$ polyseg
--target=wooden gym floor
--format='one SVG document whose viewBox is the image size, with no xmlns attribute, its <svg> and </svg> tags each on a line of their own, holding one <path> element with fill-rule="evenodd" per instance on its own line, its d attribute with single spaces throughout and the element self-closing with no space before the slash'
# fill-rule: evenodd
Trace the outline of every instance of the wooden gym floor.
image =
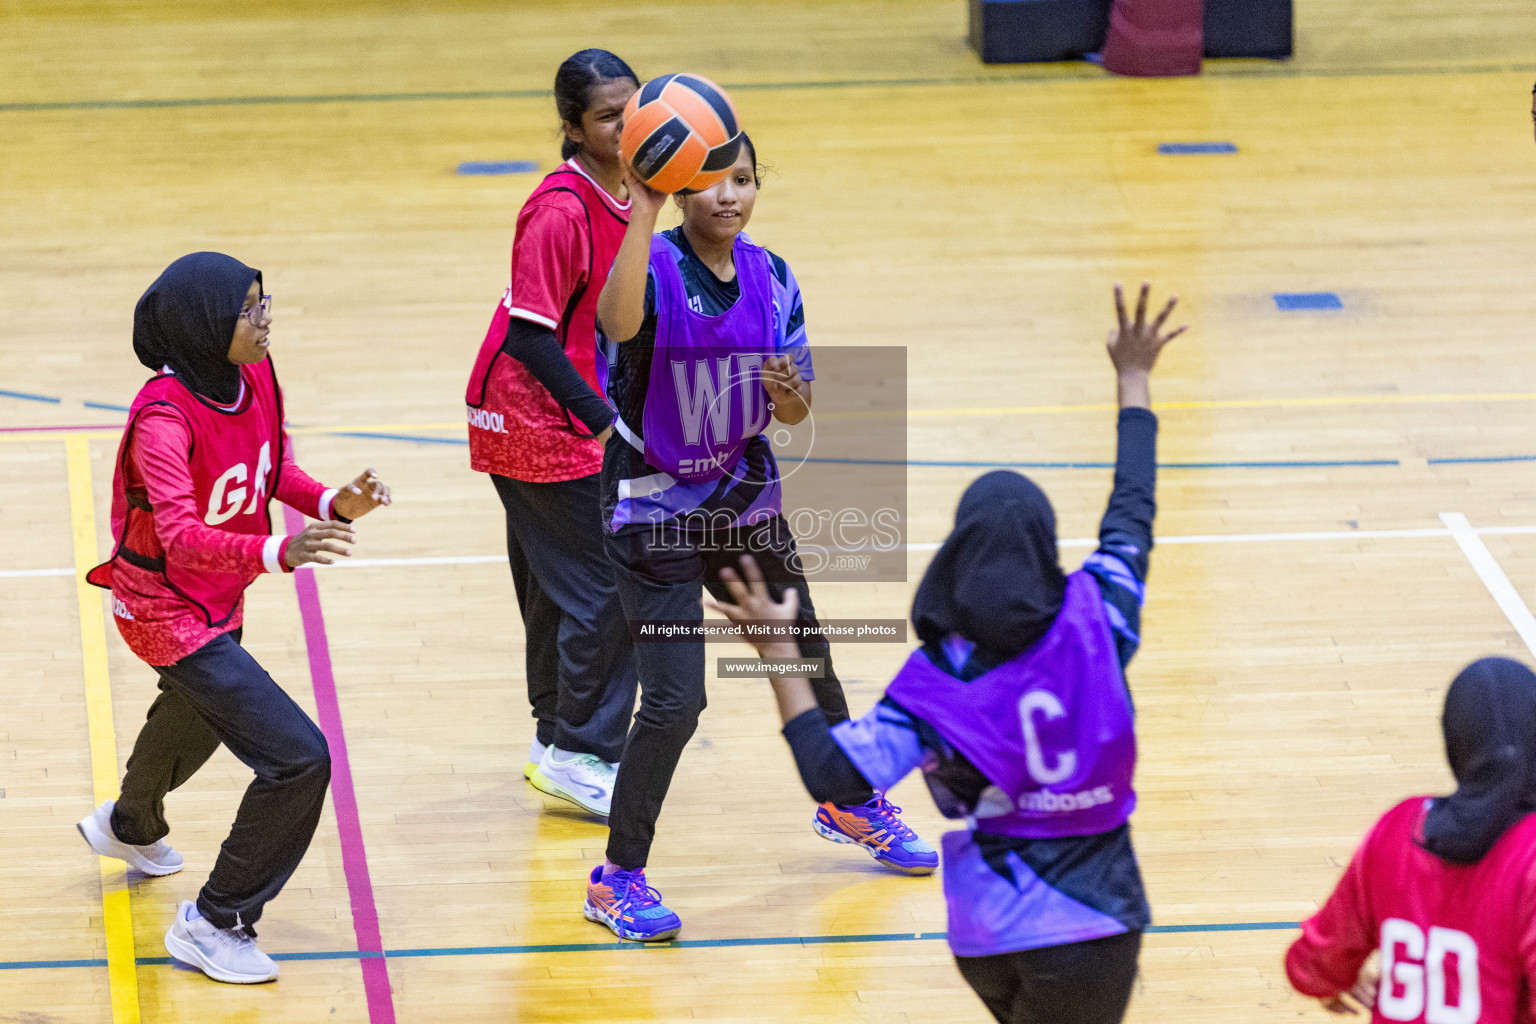
<svg viewBox="0 0 1536 1024">
<path fill-rule="evenodd" d="M 1131 1020 L 1254 1022 L 1323 1014 L 1288 990 L 1279 961 L 1296 923 L 1325 895 L 1367 824 L 1397 797 L 1447 786 L 1436 717 L 1450 676 L 1482 653 L 1531 657 L 1512 624 L 1536 593 L 1531 267 L 1536 264 L 1536 162 L 1525 111 L 1536 61 L 1536 10 L 1518 0 L 1297 0 L 1298 56 L 1292 63 L 1215 62 L 1195 81 L 1114 81 L 1088 65 L 982 68 L 964 47 L 962 3 L 511 4 L 264 3 L 242 18 L 212 0 L 150 4 L 14 1 L 0 4 L 0 658 L 0 1022 L 75 1022 L 982 1021 L 946 952 L 940 880 L 895 877 L 816 837 L 764 685 L 718 682 L 664 812 L 650 875 L 685 920 L 684 947 L 620 951 L 579 913 L 583 873 L 602 855 L 604 828 L 527 788 L 519 774 L 530 730 L 499 505 L 462 448 L 462 382 L 504 281 L 515 213 L 538 176 L 458 177 L 461 160 L 556 160 L 549 82 L 560 58 L 588 44 L 616 49 L 644 75 L 693 69 L 729 85 L 772 171 L 750 231 L 797 268 L 816 345 L 906 345 L 909 369 L 909 583 L 820 586 L 816 602 L 829 617 L 898 617 L 976 464 L 1102 462 L 1113 457 L 1112 378 L 1101 349 L 1112 281 L 1150 279 L 1182 296 L 1192 331 L 1169 352 L 1154 391 L 1163 403 L 1161 510 L 1142 652 L 1132 669 L 1142 744 L 1135 835 L 1155 910 Z M 344 724 L 362 844 L 342 842 L 346 822 L 328 810 L 306 862 L 262 922 L 263 947 L 288 958 L 279 983 L 242 990 L 166 965 L 160 939 L 177 903 L 202 884 L 247 777 L 225 752 L 168 802 L 184 874 L 130 879 L 86 851 L 71 825 L 113 787 L 155 686 L 73 574 L 103 553 L 110 468 L 122 412 L 144 375 L 129 351 L 132 303 L 171 258 L 209 247 L 259 266 L 276 298 L 274 343 L 302 463 L 334 483 L 371 464 L 395 487 L 396 505 L 362 524 L 358 566 L 315 574 L 325 633 L 306 632 L 293 578 L 261 580 L 249 593 L 247 645 L 313 711 L 328 654 Z M 1109 483 L 1104 468 L 1038 468 L 1069 540 L 1092 537 Z M 873 703 L 904 650 L 857 644 L 836 652 L 856 712 Z M 930 840 L 945 830 L 918 781 L 892 794 Z M 1335 293 L 1341 309 L 1280 311 L 1275 293 Z M 1163 142 L 1232 142 L 1236 154 L 1160 156 Z M 371 892 L 383 957 L 358 956 Z"/>
</svg>

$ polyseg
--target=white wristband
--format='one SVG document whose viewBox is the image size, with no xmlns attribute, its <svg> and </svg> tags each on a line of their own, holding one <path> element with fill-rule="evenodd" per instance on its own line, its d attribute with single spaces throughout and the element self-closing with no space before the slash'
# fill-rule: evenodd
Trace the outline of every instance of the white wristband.
<svg viewBox="0 0 1536 1024">
<path fill-rule="evenodd" d="M 327 521 L 333 519 L 332 510 L 332 501 L 339 492 L 338 488 L 329 488 L 324 491 L 319 502 L 317 518 L 322 521 Z"/>
<path fill-rule="evenodd" d="M 262 551 L 262 559 L 265 571 L 269 573 L 281 573 L 285 570 L 279 559 L 282 546 L 288 535 L 271 535 L 266 539 Z"/>
</svg>

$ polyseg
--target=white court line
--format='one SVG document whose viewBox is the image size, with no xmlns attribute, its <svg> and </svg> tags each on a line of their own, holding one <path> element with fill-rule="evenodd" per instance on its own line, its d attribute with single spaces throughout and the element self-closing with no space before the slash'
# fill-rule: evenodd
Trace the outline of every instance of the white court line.
<svg viewBox="0 0 1536 1024">
<path fill-rule="evenodd" d="M 1536 620 L 1496 560 L 1478 535 L 1480 531 L 1474 530 L 1465 516 L 1460 513 L 1441 513 L 1440 518 L 1497 604 L 1532 654 L 1536 657 Z"/>
<path fill-rule="evenodd" d="M 1158 546 L 1234 543 L 1260 543 L 1451 537 L 1456 535 L 1454 529 L 1444 527 L 1388 530 L 1360 530 L 1166 536 L 1155 538 Z M 422 557 L 344 559 L 331 566 L 314 566 L 314 568 L 382 568 L 500 564 L 506 561 L 505 555 L 426 556 Z M 73 576 L 73 568 L 48 569 L 0 570 L 0 579 L 63 576 Z M 1480 535 L 1536 535 L 1536 525 L 1476 528 L 1467 527 L 1473 537 Z M 1065 538 L 1058 541 L 1058 546 L 1064 548 L 1097 547 L 1097 538 Z M 939 542 L 920 542 L 902 546 L 909 552 L 930 552 L 939 549 Z"/>
<path fill-rule="evenodd" d="M 1205 544 L 1212 543 L 1244 543 L 1442 537 L 1450 536 L 1450 531 L 1444 528 L 1422 528 L 1420 529 L 1333 531 L 1215 535 L 1188 535 L 1155 538 L 1155 545 Z M 339 560 L 334 567 L 347 568 L 485 564 L 504 562 L 505 556 L 443 556 L 416 558 Z M 1058 547 L 1098 547 L 1098 538 L 1065 538 L 1058 541 Z M 906 552 L 933 552 L 941 546 L 939 542 L 920 542 L 900 546 Z M 1536 526 L 1492 528 L 1479 532 L 1492 533 L 1536 533 Z M 861 550 L 832 548 L 828 551 L 852 551 Z"/>
<path fill-rule="evenodd" d="M 507 558 L 505 554 L 485 556 L 439 556 L 391 559 L 343 559 L 330 566 L 310 566 L 314 568 L 351 568 L 450 565 L 462 565 L 506 563 Z"/>
</svg>

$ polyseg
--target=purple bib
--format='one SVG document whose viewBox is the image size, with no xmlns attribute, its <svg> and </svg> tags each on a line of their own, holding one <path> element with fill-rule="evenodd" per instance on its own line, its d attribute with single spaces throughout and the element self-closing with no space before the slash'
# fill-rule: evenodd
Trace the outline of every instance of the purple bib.
<svg viewBox="0 0 1536 1024">
<path fill-rule="evenodd" d="M 705 316 L 691 310 L 677 260 L 677 248 L 660 234 L 652 237 L 650 267 L 654 283 L 657 326 L 642 423 L 646 462 L 687 483 L 712 481 L 727 475 L 740 459 L 749 441 L 765 429 L 771 415 L 761 376 L 763 361 L 777 352 L 768 254 L 742 234 L 737 236 L 733 250 L 740 296 L 730 309 L 718 316 Z"/>
<path fill-rule="evenodd" d="M 1069 575 L 1063 607 L 1049 631 L 1029 650 L 968 683 L 935 667 L 921 651 L 914 652 L 888 688 L 888 696 L 930 724 L 992 783 L 976 808 L 977 829 L 1026 839 L 1101 834 L 1127 821 L 1136 803 L 1132 784 L 1136 755 L 1132 710 L 1097 583 L 1089 573 L 1079 571 Z"/>
</svg>

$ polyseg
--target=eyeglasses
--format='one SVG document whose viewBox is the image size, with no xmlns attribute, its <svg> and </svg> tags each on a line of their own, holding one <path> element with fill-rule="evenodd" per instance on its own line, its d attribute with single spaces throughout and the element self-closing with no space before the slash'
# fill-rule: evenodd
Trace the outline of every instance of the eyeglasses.
<svg viewBox="0 0 1536 1024">
<path fill-rule="evenodd" d="M 238 314 L 238 318 L 247 320 L 254 326 L 258 326 L 266 322 L 270 319 L 273 296 L 269 294 L 264 294 L 257 304 L 245 309 Z"/>
</svg>

